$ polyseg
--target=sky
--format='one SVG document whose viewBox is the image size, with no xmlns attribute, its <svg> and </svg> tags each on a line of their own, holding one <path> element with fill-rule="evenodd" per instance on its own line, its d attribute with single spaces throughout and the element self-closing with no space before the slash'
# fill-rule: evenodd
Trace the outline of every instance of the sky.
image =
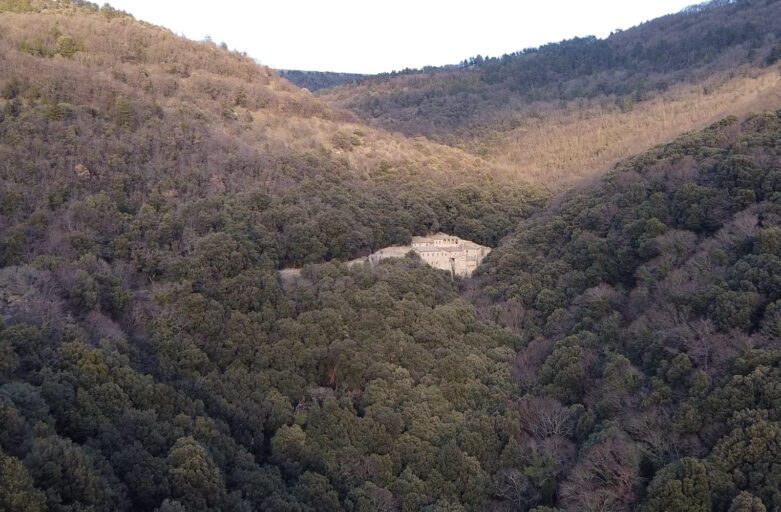
<svg viewBox="0 0 781 512">
<path fill-rule="evenodd" d="M 617 29 L 625 29 L 662 15 L 676 12 L 697 1 L 689 0 L 428 0 L 167 0 L 110 0 L 110 4 L 143 20 L 166 27 L 178 34 L 198 40 L 208 36 L 216 43 L 225 42 L 231 49 L 246 52 L 263 64 L 276 68 L 364 73 L 375 73 L 434 65 L 456 64 L 475 55 L 495 56 L 578 36 L 594 35 L 604 38 Z"/>
</svg>

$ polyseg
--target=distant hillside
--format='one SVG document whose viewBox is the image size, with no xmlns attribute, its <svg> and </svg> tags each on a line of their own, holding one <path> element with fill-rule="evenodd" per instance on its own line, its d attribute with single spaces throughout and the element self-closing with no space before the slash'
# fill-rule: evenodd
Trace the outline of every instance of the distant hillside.
<svg viewBox="0 0 781 512">
<path fill-rule="evenodd" d="M 322 89 L 326 89 L 353 83 L 360 79 L 364 78 L 368 75 L 358 74 L 330 72 L 291 70 L 278 70 L 279 75 L 296 85 L 314 92 Z"/>
<path fill-rule="evenodd" d="M 516 171 L 518 176 L 562 188 L 576 179 L 606 169 L 617 161 L 691 129 L 700 128 L 724 116 L 773 107 L 778 96 L 775 78 L 762 79 L 764 86 L 751 81 L 762 74 L 777 77 L 776 62 L 781 56 L 781 1 L 741 0 L 734 2 L 715 2 L 663 17 L 604 38 L 578 38 L 494 58 L 476 57 L 463 62 L 459 69 L 451 66 L 373 77 L 321 93 L 321 97 L 332 104 L 348 109 L 372 124 L 411 135 L 422 135 L 472 152 Z M 670 114 L 696 104 L 702 105 L 683 115 Z M 575 134 L 592 140 L 571 146 Z M 603 137 L 603 124 L 616 135 Z"/>
</svg>

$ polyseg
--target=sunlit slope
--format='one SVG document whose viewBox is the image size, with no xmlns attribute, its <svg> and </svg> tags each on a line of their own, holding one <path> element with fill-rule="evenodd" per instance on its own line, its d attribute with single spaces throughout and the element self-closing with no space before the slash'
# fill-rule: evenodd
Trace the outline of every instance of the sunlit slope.
<svg viewBox="0 0 781 512">
<path fill-rule="evenodd" d="M 680 85 L 665 93 L 643 102 L 623 107 L 612 102 L 598 101 L 571 102 L 560 109 L 535 112 L 520 122 L 518 127 L 508 131 L 487 131 L 481 137 L 463 142 L 469 150 L 505 167 L 520 178 L 547 185 L 554 189 L 567 188 L 585 178 L 600 174 L 622 159 L 672 139 L 683 132 L 701 128 L 728 115 L 742 116 L 751 112 L 759 112 L 781 106 L 781 74 L 775 68 L 752 76 L 739 77 L 708 85 Z"/>
<path fill-rule="evenodd" d="M 166 111 L 190 109 L 195 121 L 207 120 L 223 134 L 269 149 L 284 150 L 282 146 L 296 150 L 334 151 L 337 155 L 348 149 L 356 149 L 350 162 L 365 170 L 379 160 L 426 166 L 446 172 L 445 167 L 461 180 L 468 180 L 473 171 L 490 169 L 490 165 L 446 147 L 431 145 L 421 151 L 422 141 L 408 142 L 380 131 L 357 126 L 357 118 L 343 110 L 335 109 L 245 56 L 219 48 L 209 43 L 197 43 L 176 36 L 168 30 L 137 21 L 122 13 L 105 9 L 100 12 L 64 5 L 41 2 L 41 12 L 5 12 L 0 22 L 3 30 L 0 77 L 14 82 L 44 103 L 88 104 L 105 112 L 116 110 L 118 103 L 127 102 L 132 122 L 143 122 L 144 109 L 160 108 Z"/>
<path fill-rule="evenodd" d="M 363 256 L 383 246 L 408 242 L 411 236 L 441 229 L 492 246 L 544 198 L 542 193 L 476 155 L 454 148 L 365 126 L 352 114 L 328 105 L 245 56 L 206 42 L 193 42 L 112 9 L 42 1 L 15 3 L 13 10 L 0 10 L 0 103 L 3 123 L 0 149 L 3 190 L 15 198 L 5 213 L 6 226 L 28 217 L 47 198 L 57 195 L 53 208 L 63 208 L 96 194 L 106 194 L 121 212 L 132 215 L 152 204 L 160 217 L 187 208 L 193 201 L 246 199 L 250 193 L 261 194 L 264 220 L 258 221 L 274 233 L 277 253 L 286 264 Z M 64 230 L 55 221 L 47 229 L 51 236 Z M 293 250 L 303 239 L 313 243 L 307 250 Z M 19 253 L 31 250 L 22 242 Z"/>
<path fill-rule="evenodd" d="M 600 174 L 619 160 L 723 117 L 779 107 L 777 60 L 780 56 L 781 1 L 740 0 L 736 2 L 716 1 L 615 33 L 606 39 L 578 38 L 491 59 L 476 58 L 454 66 L 365 78 L 357 83 L 322 91 L 318 95 L 333 105 L 345 108 L 372 124 L 409 135 L 421 135 L 474 153 L 507 169 L 509 173 L 559 191 L 586 177 Z"/>
</svg>

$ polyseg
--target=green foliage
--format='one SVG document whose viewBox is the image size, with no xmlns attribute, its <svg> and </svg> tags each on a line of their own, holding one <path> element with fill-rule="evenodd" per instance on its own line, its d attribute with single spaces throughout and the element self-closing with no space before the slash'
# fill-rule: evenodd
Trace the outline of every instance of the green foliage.
<svg viewBox="0 0 781 512">
<path fill-rule="evenodd" d="M 44 495 L 40 490 L 36 489 L 26 467 L 17 459 L 6 455 L 0 451 L 0 510 L 20 512 L 37 512 L 46 510 Z"/>
<path fill-rule="evenodd" d="M 24 461 L 37 486 L 45 490 L 47 507 L 51 510 L 69 510 L 69 507 L 91 507 L 97 510 L 115 510 L 123 496 L 111 496 L 113 489 L 104 487 L 100 471 L 93 460 L 84 450 L 69 440 L 54 436 L 49 436 L 36 439 Z"/>
<path fill-rule="evenodd" d="M 714 478 L 718 484 L 717 492 L 728 496 L 740 490 L 749 490 L 760 499 L 759 503 L 766 503 L 772 507 L 781 506 L 781 474 L 777 462 L 781 456 L 781 425 L 777 422 L 769 422 L 762 419 L 757 420 L 751 419 L 746 425 L 736 428 L 718 442 L 711 456 L 712 464 L 716 473 Z"/>
<path fill-rule="evenodd" d="M 0 290 L 0 374 L 0 448 L 3 452 L 0 508 L 23 499 L 32 510 L 329 510 L 426 509 L 480 510 L 490 505 L 495 474 L 515 464 L 531 475 L 528 502 L 554 499 L 555 458 L 547 452 L 525 462 L 525 451 L 498 462 L 517 434 L 510 363 L 518 337 L 488 321 L 459 294 L 460 282 L 411 258 L 349 268 L 339 263 L 441 228 L 485 244 L 495 244 L 542 204 L 546 196 L 524 185 L 495 180 L 474 162 L 475 175 L 448 170 L 447 159 L 378 155 L 386 135 L 339 121 L 343 114 L 289 88 L 244 57 L 193 45 L 126 18 L 127 39 L 111 40 L 117 11 L 82 2 L 47 9 L 56 25 L 34 18 L 8 46 L 14 74 L 2 82 L 3 106 L 0 127 L 6 173 L 0 179 Z M 315 131 L 333 123 L 341 127 L 321 139 L 360 158 L 356 164 L 320 147 L 319 133 L 303 141 L 287 129 L 289 116 Z M 251 118 L 265 118 L 265 108 L 285 126 L 270 134 Z M 196 77 L 192 91 L 168 75 Z M 225 107 L 245 121 L 240 126 L 222 117 Z M 288 266 L 304 267 L 291 278 L 277 271 Z M 422 142 L 421 154 L 442 149 Z M 48 59 L 32 59 L 15 49 Z"/>
<path fill-rule="evenodd" d="M 31 40 L 24 39 L 19 46 L 20 50 L 37 57 L 52 57 L 56 55 L 66 58 L 72 58 L 76 53 L 85 51 L 85 46 L 82 40 L 75 37 L 62 35 L 56 27 L 52 32 L 44 37 L 37 37 Z M 28 0 L 3 0 L 0 4 L 0 13 L 4 10 L 9 10 L 17 12 L 35 11 L 39 9 L 31 6 Z M 4 4 L 12 6 L 4 8 Z"/>
<path fill-rule="evenodd" d="M 777 256 L 781 256 L 781 229 L 774 227 L 769 228 L 764 228 L 760 230 L 757 236 L 756 251 L 760 254 L 768 254 Z"/>
<path fill-rule="evenodd" d="M 105 2 L 99 9 L 100 13 L 109 18 L 126 17 L 133 18 L 130 14 L 124 11 L 116 9 L 109 4 Z"/>
<path fill-rule="evenodd" d="M 213 233 L 198 248 L 209 256 L 195 265 L 213 265 L 226 245 L 229 258 L 211 271 L 199 273 L 198 293 L 190 283 L 159 294 L 149 347 L 141 348 L 117 339 L 99 341 L 97 349 L 78 341 L 55 341 L 21 325 L 0 332 L 0 344 L 12 362 L 1 378 L 23 379 L 35 367 L 46 375 L 42 388 L 28 384 L 6 392 L 31 419 L 18 418 L 17 408 L 0 399 L 0 417 L 9 445 L 17 445 L 36 483 L 47 490 L 47 501 L 126 509 L 132 504 L 151 509 L 214 509 L 224 507 L 281 507 L 281 500 L 325 510 L 342 510 L 348 502 L 373 509 L 380 503 L 405 503 L 408 509 L 445 502 L 471 511 L 484 508 L 493 473 L 510 432 L 506 402 L 512 388 L 505 361 L 514 342 L 506 332 L 479 321 L 473 308 L 459 300 L 451 278 L 412 259 L 385 262 L 374 269 L 331 264 L 307 267 L 300 278 L 281 287 L 275 273 L 264 274 L 245 262 L 238 245 Z M 124 308 L 109 307 L 118 281 L 95 258 L 83 257 L 73 278 L 68 308 L 85 320 L 79 323 L 97 331 L 98 310 L 123 318 Z M 529 477 L 550 500 L 553 458 L 546 454 L 530 461 Z M 136 373 L 139 349 L 154 355 L 161 376 L 154 378 Z M 65 492 L 66 472 L 46 460 L 55 455 L 80 475 Z M 39 434 L 24 426 L 42 421 L 60 426 L 55 437 L 48 429 Z M 263 457 L 270 466 L 256 465 L 253 457 Z M 95 448 L 83 449 L 81 443 L 97 443 Z"/>
<path fill-rule="evenodd" d="M 706 466 L 699 461 L 689 458 L 684 458 L 679 462 L 665 468 L 657 474 L 649 485 L 648 492 L 642 511 L 647 512 L 666 511 L 671 510 L 691 512 L 707 512 L 711 510 L 711 493 Z"/>
<path fill-rule="evenodd" d="M 31 0 L 0 0 L 0 12 L 14 12 L 18 13 L 25 12 L 30 12 L 38 10 L 32 4 Z"/>
<path fill-rule="evenodd" d="M 367 75 L 345 73 L 309 71 L 287 70 L 279 70 L 281 76 L 298 86 L 309 90 L 313 92 L 323 89 L 333 88 L 342 85 L 353 83 L 358 81 Z"/>
<path fill-rule="evenodd" d="M 115 102 L 114 107 L 116 122 L 121 128 L 130 128 L 133 120 L 133 108 L 129 99 L 124 96 L 118 96 Z"/>
<path fill-rule="evenodd" d="M 763 501 L 747 492 L 744 491 L 737 495 L 731 504 L 728 512 L 765 512 L 766 508 L 762 502 Z"/>
<path fill-rule="evenodd" d="M 207 510 L 220 504 L 223 499 L 224 485 L 220 471 L 205 448 L 191 436 L 177 439 L 168 456 L 168 464 L 170 468 L 170 476 L 172 495 L 180 501 L 187 509 L 198 510 Z"/>
<path fill-rule="evenodd" d="M 20 50 L 31 55 L 38 57 L 52 57 L 56 52 L 51 47 L 49 42 L 39 38 L 31 41 L 24 40 L 20 46 Z"/>
<path fill-rule="evenodd" d="M 56 53 L 64 57 L 69 58 L 73 57 L 76 53 L 85 51 L 84 43 L 68 36 L 61 36 L 56 39 L 55 48 Z"/>
<path fill-rule="evenodd" d="M 549 393 L 560 400 L 571 403 L 576 402 L 581 398 L 583 390 L 583 384 L 586 376 L 586 372 L 583 349 L 579 346 L 568 346 L 565 341 L 556 347 L 540 369 L 539 377 L 542 384 L 547 384 Z"/>
</svg>

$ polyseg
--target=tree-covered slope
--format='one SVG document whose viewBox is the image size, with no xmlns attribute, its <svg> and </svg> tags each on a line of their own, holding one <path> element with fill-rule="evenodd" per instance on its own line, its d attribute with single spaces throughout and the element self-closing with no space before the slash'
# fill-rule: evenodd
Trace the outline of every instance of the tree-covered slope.
<svg viewBox="0 0 781 512">
<path fill-rule="evenodd" d="M 166 273 L 151 275 L 120 256 L 85 251 L 72 259 L 48 253 L 0 270 L 4 324 L 0 333 L 1 504 L 9 509 L 22 502 L 31 510 L 256 510 L 539 510 L 721 510 L 778 506 L 779 404 L 778 268 L 780 264 L 781 114 L 765 114 L 740 122 L 732 118 L 625 163 L 594 189 L 576 193 L 519 225 L 517 233 L 493 252 L 480 277 L 464 286 L 462 298 L 450 277 L 409 258 L 369 268 L 331 264 L 307 266 L 300 278 L 280 282 L 268 252 L 245 235 L 253 210 L 215 207 L 225 223 L 210 223 L 208 210 L 193 209 L 188 217 L 207 226 L 187 252 L 163 251 Z M 147 232 L 153 238 L 169 229 L 163 226 Z"/>
<path fill-rule="evenodd" d="M 209 271 L 218 259 L 236 257 L 214 234 L 208 251 L 190 263 L 176 281 L 167 280 L 154 290 L 152 304 L 122 291 L 101 260 L 81 261 L 75 279 L 80 282 L 78 294 L 61 289 L 56 272 L 35 266 L 2 269 L 3 289 L 25 294 L 12 297 L 12 324 L 0 329 L 0 350 L 4 357 L 0 382 L 0 481 L 12 483 L 0 489 L 0 505 L 27 502 L 32 510 L 232 510 L 419 510 L 425 506 L 461 506 L 478 511 L 489 505 L 491 476 L 511 462 L 502 458 L 503 448 L 516 431 L 517 414 L 505 406 L 513 390 L 509 363 L 514 353 L 514 335 L 478 320 L 472 307 L 460 300 L 448 276 L 410 260 L 351 270 L 335 265 L 312 267 L 302 279 L 281 290 L 275 274 L 246 263 Z M 46 312 L 35 309 L 45 292 L 40 287 L 50 289 Z M 73 317 L 43 320 L 54 311 L 69 312 Z"/>
<path fill-rule="evenodd" d="M 136 247 L 151 257 L 157 243 L 167 247 L 189 237 L 183 226 L 173 227 L 169 237 L 152 242 L 140 231 L 130 234 L 127 223 L 145 214 L 154 225 L 189 215 L 187 209 L 202 201 L 219 210 L 223 201 L 251 202 L 264 213 L 253 221 L 256 239 L 265 239 L 280 262 L 290 264 L 358 256 L 389 244 L 408 242 L 410 235 L 438 229 L 460 230 L 460 235 L 494 245 L 542 197 L 527 185 L 511 182 L 487 162 L 451 148 L 396 136 L 357 124 L 350 114 L 335 110 L 247 58 L 209 44 L 186 41 L 161 28 L 145 25 L 112 10 L 43 3 L 28 7 L 30 12 L 0 12 L 0 81 L 3 220 L 2 260 L 8 263 L 29 260 L 37 245 L 56 234 L 61 241 L 44 249 L 52 254 L 70 250 L 69 237 L 79 231 L 86 244 L 123 244 L 131 258 L 141 257 Z M 85 201 L 107 222 L 97 230 L 63 214 Z M 32 231 L 22 227 L 30 218 L 38 218 L 38 227 Z"/>
<path fill-rule="evenodd" d="M 715 2 L 656 19 L 605 38 L 577 38 L 494 58 L 474 58 L 459 65 L 373 76 L 352 84 L 320 92 L 320 98 L 351 111 L 371 124 L 411 135 L 421 135 L 463 149 L 512 170 L 516 176 L 558 190 L 566 189 L 576 182 L 602 173 L 620 160 L 645 151 L 690 130 L 700 129 L 724 117 L 780 107 L 777 61 L 781 55 L 781 1 L 741 0 L 734 2 Z"/>
<path fill-rule="evenodd" d="M 779 328 L 781 249 L 781 112 L 753 116 L 742 122 L 732 118 L 630 160 L 611 172 L 596 189 L 571 194 L 556 207 L 519 225 L 516 235 L 489 255 L 474 296 L 482 319 L 497 320 L 525 338 L 512 366 L 522 397 L 517 401 L 531 425 L 519 435 L 519 474 L 513 483 L 518 502 L 529 506 L 540 503 L 569 510 L 676 510 L 773 510 L 781 506 L 779 462 L 781 458 L 781 405 L 777 391 L 781 385 L 781 332 Z M 537 467 L 524 465 L 541 457 L 550 461 L 542 478 Z M 545 429 L 534 426 L 545 418 Z"/>
<path fill-rule="evenodd" d="M 459 151 L 362 126 L 349 114 L 331 108 L 245 57 L 208 44 L 191 42 L 113 10 L 80 3 L 12 1 L 0 5 L 0 510 L 101 511 L 130 510 L 381 510 L 489 506 L 492 476 L 508 463 L 500 456 L 517 420 L 505 404 L 513 389 L 508 368 L 518 338 L 508 331 L 477 319 L 474 308 L 460 299 L 453 279 L 412 259 L 352 270 L 334 263 L 305 267 L 301 279 L 280 281 L 280 267 L 351 258 L 438 228 L 492 245 L 541 204 L 544 196 L 497 173 L 491 165 Z"/>
<path fill-rule="evenodd" d="M 294 70 L 278 70 L 279 75 L 299 87 L 307 89 L 314 92 L 320 90 L 352 83 L 367 76 L 362 74 L 331 72 Z"/>
<path fill-rule="evenodd" d="M 641 100 L 646 95 L 681 82 L 697 83 L 717 71 L 734 71 L 743 64 L 762 66 L 774 63 L 781 57 L 781 48 L 777 39 L 781 26 L 781 2 L 774 0 L 740 0 L 733 2 L 716 1 L 659 18 L 602 39 L 590 37 L 567 40 L 496 57 L 474 57 L 457 66 L 434 67 L 368 77 L 355 85 L 349 85 L 328 93 L 326 97 L 379 124 L 411 134 L 442 136 L 467 130 L 484 121 L 492 122 L 499 113 L 536 101 L 563 101 L 613 95 L 629 102 Z"/>
<path fill-rule="evenodd" d="M 772 510 L 779 507 L 779 274 L 781 262 L 781 114 L 727 120 L 623 163 L 603 181 L 540 210 L 542 197 L 483 160 L 454 149 L 366 127 L 238 54 L 182 39 L 105 6 L 12 0 L 0 5 L 0 510 L 105 511 L 288 510 L 292 511 L 589 510 Z M 496 246 L 476 280 L 456 281 L 412 257 L 348 269 L 340 261 L 435 228 Z M 279 267 L 304 265 L 299 277 L 280 278 Z"/>
</svg>

